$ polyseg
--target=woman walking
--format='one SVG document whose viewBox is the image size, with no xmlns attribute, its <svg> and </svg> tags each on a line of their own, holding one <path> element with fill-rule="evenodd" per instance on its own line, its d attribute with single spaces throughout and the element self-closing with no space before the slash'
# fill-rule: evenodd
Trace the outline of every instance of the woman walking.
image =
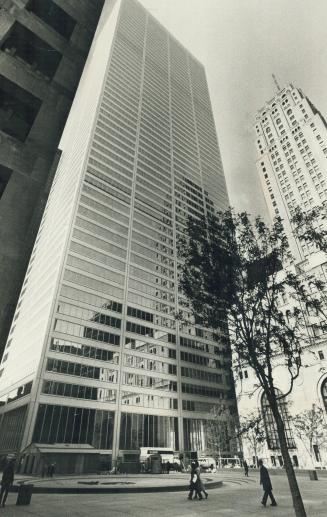
<svg viewBox="0 0 327 517">
<path fill-rule="evenodd" d="M 201 492 L 199 488 L 199 476 L 197 472 L 196 472 L 198 464 L 197 462 L 192 462 L 191 465 L 191 475 L 190 482 L 188 499 L 191 500 L 193 499 L 193 495 L 195 491 L 195 498 L 197 498 L 200 500 L 204 499 L 203 498 L 201 494 Z"/>
<path fill-rule="evenodd" d="M 196 465 L 195 472 L 197 476 L 198 490 L 199 494 L 200 493 L 202 499 L 201 491 L 202 492 L 203 492 L 205 496 L 206 500 L 208 498 L 208 494 L 202 481 L 201 476 L 201 468 L 198 462 L 196 462 Z"/>
</svg>

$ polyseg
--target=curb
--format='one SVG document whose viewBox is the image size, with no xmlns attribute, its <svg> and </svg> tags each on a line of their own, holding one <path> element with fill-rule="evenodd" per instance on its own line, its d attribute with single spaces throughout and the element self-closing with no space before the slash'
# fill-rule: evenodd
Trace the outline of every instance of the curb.
<svg viewBox="0 0 327 517">
<path fill-rule="evenodd" d="M 186 492 L 190 489 L 188 485 L 178 485 L 176 486 L 166 486 L 134 487 L 114 487 L 110 488 L 106 487 L 102 488 L 98 487 L 93 488 L 89 487 L 49 487 L 33 486 L 33 494 L 106 494 L 115 493 L 113 494 L 122 493 L 148 493 L 171 492 Z M 222 488 L 223 483 L 221 480 L 216 482 L 206 484 L 206 489 Z M 10 491 L 16 493 L 17 493 L 20 486 L 14 485 Z"/>
</svg>

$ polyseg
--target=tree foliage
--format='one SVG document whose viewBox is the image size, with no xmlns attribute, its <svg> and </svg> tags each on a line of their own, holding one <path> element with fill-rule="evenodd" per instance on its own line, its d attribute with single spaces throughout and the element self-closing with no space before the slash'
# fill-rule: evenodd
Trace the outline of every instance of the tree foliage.
<svg viewBox="0 0 327 517">
<path fill-rule="evenodd" d="M 302 242 L 309 244 L 309 245 L 314 244 L 318 250 L 327 252 L 327 209 L 323 206 L 318 206 L 304 212 L 300 207 L 295 207 L 293 216 L 291 222 L 294 229 L 295 236 Z"/>
</svg>

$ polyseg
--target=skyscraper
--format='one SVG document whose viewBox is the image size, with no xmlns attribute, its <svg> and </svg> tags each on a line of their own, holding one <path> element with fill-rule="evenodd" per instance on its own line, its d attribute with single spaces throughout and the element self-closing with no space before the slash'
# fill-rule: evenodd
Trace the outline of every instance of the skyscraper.
<svg viewBox="0 0 327 517">
<path fill-rule="evenodd" d="M 107 465 L 118 457 L 126 461 L 135 461 L 141 447 L 168 447 L 176 451 L 204 450 L 206 446 L 206 423 L 210 409 L 215 403 L 235 407 L 226 324 L 222 322 L 219 335 L 197 326 L 177 326 L 175 316 L 179 309 L 177 240 L 188 215 L 198 216 L 228 205 L 228 200 L 208 90 L 203 66 L 159 24 L 140 4 L 133 0 L 107 0 L 60 145 L 62 153 L 26 276 L 0 369 L 2 405 L 1 410 L 0 446 L 2 451 L 25 450 L 24 468 L 26 472 L 40 470 L 44 455 L 55 459 L 60 471 L 98 470 L 100 460 Z"/>
<path fill-rule="evenodd" d="M 0 2 L 0 240 L 0 354 L 1 358 L 42 215 L 58 160 L 57 151 L 59 142 L 95 31 L 104 0 L 23 0 L 6 0 Z"/>
<path fill-rule="evenodd" d="M 257 157 L 257 167 L 268 209 L 272 219 L 276 214 L 282 217 L 296 260 L 302 260 L 308 256 L 312 250 L 306 245 L 302 245 L 294 239 L 290 222 L 295 205 L 301 206 L 305 210 L 327 203 L 327 124 L 324 118 L 302 91 L 290 84 L 281 90 L 257 112 L 255 122 Z"/>
</svg>

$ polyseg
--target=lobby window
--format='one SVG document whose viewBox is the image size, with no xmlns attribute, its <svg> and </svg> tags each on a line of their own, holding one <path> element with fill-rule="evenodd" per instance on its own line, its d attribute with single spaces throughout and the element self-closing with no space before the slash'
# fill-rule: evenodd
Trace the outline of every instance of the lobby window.
<svg viewBox="0 0 327 517">
<path fill-rule="evenodd" d="M 12 171 L 6 167 L 5 167 L 2 165 L 0 165 L 0 198 L 1 198 L 7 185 L 11 175 Z"/>
<path fill-rule="evenodd" d="M 65 38 L 69 39 L 74 29 L 76 22 L 71 16 L 62 9 L 52 0 L 30 0 L 26 6 L 26 10 L 27 10 L 33 13 Z"/>
<path fill-rule="evenodd" d="M 17 139 L 22 142 L 25 141 L 30 131 L 41 105 L 41 101 L 36 97 L 1 75 L 0 77 L 0 130 Z"/>
<path fill-rule="evenodd" d="M 261 406 L 262 412 L 266 433 L 268 448 L 272 450 L 281 448 L 280 447 L 276 423 L 273 416 L 269 403 L 265 394 L 262 395 L 261 402 Z M 295 445 L 291 430 L 290 423 L 290 419 L 287 406 L 287 401 L 284 399 L 279 399 L 278 404 L 279 410 L 284 423 L 287 443 L 288 448 L 295 448 Z M 280 390 L 276 389 L 276 395 L 281 396 L 282 394 Z"/>
<path fill-rule="evenodd" d="M 2 45 L 1 49 L 6 52 L 21 59 L 30 66 L 30 68 L 39 72 L 44 76 L 48 78 L 52 78 L 56 71 L 62 56 L 61 53 L 54 49 L 43 40 L 18 22 L 15 22 L 7 38 Z"/>
</svg>

